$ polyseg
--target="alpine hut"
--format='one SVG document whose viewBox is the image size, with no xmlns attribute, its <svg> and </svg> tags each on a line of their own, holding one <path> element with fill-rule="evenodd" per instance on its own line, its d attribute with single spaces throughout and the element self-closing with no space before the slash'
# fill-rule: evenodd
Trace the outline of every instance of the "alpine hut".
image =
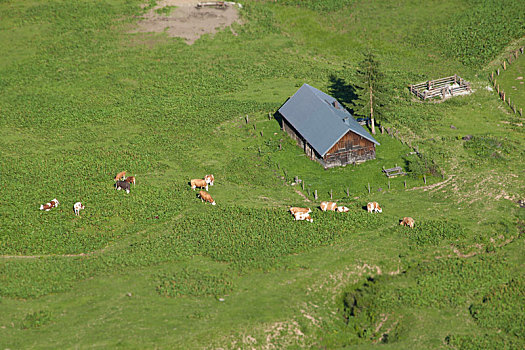
<svg viewBox="0 0 525 350">
<path fill-rule="evenodd" d="M 299 90 L 282 105 L 277 114 L 282 128 L 292 137 L 311 159 L 319 162 L 324 168 L 328 168 L 361 162 L 375 158 L 375 146 L 379 144 L 353 117 L 336 99 L 305 83 Z"/>
</svg>

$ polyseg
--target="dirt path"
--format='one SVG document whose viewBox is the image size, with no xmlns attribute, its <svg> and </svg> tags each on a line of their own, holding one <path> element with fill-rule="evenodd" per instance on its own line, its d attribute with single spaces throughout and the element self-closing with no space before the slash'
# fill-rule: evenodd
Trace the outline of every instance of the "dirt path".
<svg viewBox="0 0 525 350">
<path fill-rule="evenodd" d="M 308 199 L 306 195 L 305 195 L 300 191 L 294 188 L 294 191 L 302 197 L 303 197 L 306 202 L 310 202 L 312 201 Z"/>
<path fill-rule="evenodd" d="M 434 184 L 426 186 L 416 187 L 408 189 L 410 191 L 414 190 L 418 190 L 422 189 L 424 191 L 435 189 L 440 189 L 444 187 L 447 183 L 455 177 L 455 175 L 450 175 L 447 179 L 441 182 Z"/>
</svg>

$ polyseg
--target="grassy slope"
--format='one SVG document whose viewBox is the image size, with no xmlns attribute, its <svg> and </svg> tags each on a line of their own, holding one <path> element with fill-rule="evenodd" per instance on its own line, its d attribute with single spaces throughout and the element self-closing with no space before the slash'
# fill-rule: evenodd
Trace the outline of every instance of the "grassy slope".
<svg viewBox="0 0 525 350">
<path fill-rule="evenodd" d="M 331 15 L 318 15 L 309 9 L 257 4 L 247 10 L 249 21 L 236 39 L 226 32 L 199 41 L 191 47 L 160 35 L 127 35 L 120 24 L 139 7 L 113 2 L 70 7 L 67 3 L 2 3 L 1 37 L 10 47 L 8 60 L 3 61 L 0 83 L 4 92 L 0 98 L 3 192 L 18 199 L 13 202 L 2 196 L 2 255 L 79 253 L 109 247 L 90 257 L 52 258 L 0 261 L 2 286 L 0 344 L 9 347 L 142 347 L 248 346 L 253 336 L 260 347 L 268 341 L 278 346 L 324 344 L 330 347 L 342 346 L 345 330 L 338 313 L 338 298 L 347 285 L 370 273 L 408 269 L 434 256 L 452 254 L 450 238 L 422 245 L 395 226 L 399 217 L 412 214 L 423 225 L 440 216 L 462 226 L 466 234 L 454 243 L 465 252 L 478 251 L 474 243 L 491 246 L 490 238 L 505 235 L 498 242 L 515 235 L 515 206 L 503 196 L 515 198 L 523 193 L 522 132 L 500 122 L 513 118 L 500 108 L 496 97 L 484 89 L 486 82 L 475 77 L 478 71 L 439 54 L 411 44 L 409 33 L 424 25 L 442 26 L 445 12 L 457 4 L 438 1 L 441 11 L 422 9 L 410 1 L 388 7 L 378 2 L 358 2 Z M 407 147 L 388 139 L 380 141 L 390 148 L 378 160 L 364 165 L 325 172 L 304 158 L 266 117 L 305 81 L 326 90 L 331 73 L 345 77 L 343 63 L 355 65 L 367 44 L 380 51 L 384 67 L 400 86 L 456 72 L 473 83 L 478 92 L 471 96 L 431 105 L 412 102 L 404 88 L 397 91 L 404 101 L 392 123 L 402 130 L 402 136 L 436 158 L 447 176 L 456 175 L 441 191 L 403 191 L 400 178 L 393 181 L 392 191 L 377 192 L 377 187 L 387 188 L 379 170 L 383 161 L 402 163 Z M 270 261 L 254 256 L 255 264 L 234 254 L 243 250 L 235 236 L 223 245 L 232 255 L 217 256 L 208 250 L 173 246 L 172 235 L 189 223 L 210 230 L 194 214 L 203 207 L 186 186 L 186 180 L 212 171 L 218 179 L 211 192 L 223 209 L 279 207 L 301 203 L 303 199 L 281 181 L 275 161 L 287 170 L 288 180 L 297 174 L 326 198 L 329 189 L 351 206 L 356 218 L 360 218 L 360 207 L 371 198 L 384 203 L 385 213 L 366 229 L 348 220 L 315 212 L 316 225 L 350 227 L 334 238 L 309 226 L 304 232 L 321 239 L 300 249 L 269 235 L 268 247 L 283 244 Z M 468 300 L 437 308 L 411 304 L 380 306 L 403 320 L 405 330 L 392 347 L 438 348 L 448 334 L 476 336 L 487 331 L 473 322 L 467 307 L 494 284 L 485 283 L 475 292 L 467 289 Z M 160 297 L 155 288 L 162 273 L 177 274 L 185 265 L 215 272 L 229 270 L 234 287 L 222 303 L 214 296 Z M 465 148 L 458 138 L 467 134 L 510 139 L 512 151 L 499 160 L 486 159 L 477 147 Z M 111 188 L 111 175 L 122 168 L 138 174 L 138 187 L 127 197 Z M 521 240 L 501 252 L 517 272 L 524 264 L 518 258 Z M 59 195 L 63 204 L 56 212 L 34 214 L 39 204 Z M 254 222 L 261 231 L 293 236 L 295 227 L 285 223 L 280 233 L 267 221 Z M 79 198 L 88 204 L 81 218 L 72 218 L 69 206 Z M 369 171 L 375 171 L 372 196 L 365 191 Z M 232 222 L 216 220 L 228 237 Z M 347 178 L 351 184 L 352 199 L 343 198 Z M 251 114 L 251 125 L 243 127 L 243 115 Z M 277 152 L 277 140 L 283 138 L 284 151 Z M 409 179 L 409 186 L 421 185 L 421 179 Z M 493 275 L 498 284 L 509 275 Z M 279 221 L 290 218 L 284 214 L 274 214 Z M 413 21 L 397 19 L 410 15 Z M 257 132 L 250 129 L 256 120 Z"/>
</svg>

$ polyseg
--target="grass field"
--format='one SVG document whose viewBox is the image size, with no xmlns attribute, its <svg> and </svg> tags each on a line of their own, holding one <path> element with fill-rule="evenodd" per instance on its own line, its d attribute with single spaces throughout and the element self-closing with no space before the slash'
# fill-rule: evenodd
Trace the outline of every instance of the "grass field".
<svg viewBox="0 0 525 350">
<path fill-rule="evenodd" d="M 3 49 L 0 76 L 0 348 L 329 348 L 454 349 L 521 348 L 525 347 L 523 238 L 525 211 L 517 202 L 525 199 L 523 119 L 512 113 L 488 88 L 487 77 L 504 53 L 524 45 L 525 26 L 512 13 L 525 13 L 525 5 L 519 1 L 431 1 L 427 7 L 413 1 L 246 1 L 241 11 L 242 23 L 188 44 L 164 34 L 130 34 L 143 10 L 139 0 L 71 1 L 0 1 L 0 42 Z M 338 82 L 354 85 L 356 67 L 368 47 L 374 51 L 393 91 L 391 115 L 381 123 L 398 130 L 398 138 L 378 134 L 377 160 L 328 170 L 309 160 L 272 118 L 268 119 L 304 82 L 335 95 Z M 437 103 L 424 103 L 410 96 L 407 85 L 456 74 L 471 82 L 475 93 Z M 516 101 L 522 101 L 523 56 L 498 78 Z M 214 173 L 216 182 L 209 190 L 218 205 L 203 205 L 187 181 Z M 113 189 L 113 176 L 123 169 L 138 179 L 130 194 Z M 312 207 L 314 222 L 295 222 L 286 209 L 292 205 Z M 331 197 L 350 208 L 350 213 L 320 212 L 318 203 Z M 410 174 L 388 181 L 380 169 L 401 164 Z M 372 199 L 381 203 L 384 213 L 371 215 L 362 208 Z M 404 215 L 416 218 L 414 230 L 398 225 Z M 44 213 L 38 207 L 56 197 L 59 207 Z M 75 217 L 72 205 L 81 200 L 86 208 Z M 306 184 L 292 184 L 296 176 Z M 341 103 L 350 103 L 343 93 Z"/>
</svg>

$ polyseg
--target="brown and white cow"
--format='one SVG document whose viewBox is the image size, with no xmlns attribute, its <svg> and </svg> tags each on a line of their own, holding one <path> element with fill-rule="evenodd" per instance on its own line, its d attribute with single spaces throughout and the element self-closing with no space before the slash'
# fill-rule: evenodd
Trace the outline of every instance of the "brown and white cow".
<svg viewBox="0 0 525 350">
<path fill-rule="evenodd" d="M 123 171 L 119 173 L 115 176 L 114 181 L 124 180 L 126 177 L 126 171 Z"/>
<path fill-rule="evenodd" d="M 338 206 L 336 209 L 337 212 L 348 212 L 349 210 L 350 209 L 344 206 Z"/>
<path fill-rule="evenodd" d="M 84 205 L 81 204 L 81 202 L 76 202 L 74 205 L 74 209 L 75 215 L 79 215 L 80 210 L 85 208 Z"/>
<path fill-rule="evenodd" d="M 131 176 L 127 177 L 124 181 L 130 183 L 132 183 L 135 187 L 136 180 L 135 178 L 136 174 L 135 176 Z"/>
<path fill-rule="evenodd" d="M 303 220 L 311 222 L 313 222 L 313 220 L 309 214 L 310 213 L 302 212 L 298 212 L 294 214 L 294 216 L 296 221 Z"/>
<path fill-rule="evenodd" d="M 204 180 L 208 182 L 210 186 L 213 186 L 214 184 L 214 175 L 212 174 L 208 174 L 210 175 L 205 175 Z"/>
<path fill-rule="evenodd" d="M 323 201 L 320 205 L 321 210 L 326 211 L 335 211 L 337 206 L 338 205 L 334 202 L 330 202 Z"/>
<path fill-rule="evenodd" d="M 377 202 L 369 202 L 367 205 L 367 211 L 371 213 L 373 212 L 377 212 L 381 213 L 382 211 L 382 209 Z"/>
<path fill-rule="evenodd" d="M 212 204 L 212 205 L 216 205 L 216 203 L 213 199 L 210 194 L 205 191 L 201 190 L 199 193 L 199 196 L 203 202 L 208 202 Z"/>
<path fill-rule="evenodd" d="M 58 200 L 56 198 L 43 205 L 41 205 L 39 209 L 42 210 L 48 211 L 53 208 L 58 206 L 59 204 Z"/>
<path fill-rule="evenodd" d="M 297 213 L 301 212 L 306 213 L 310 213 L 311 211 L 311 209 L 310 208 L 294 207 L 290 207 L 289 211 L 294 215 Z"/>
<path fill-rule="evenodd" d="M 194 191 L 197 187 L 201 188 L 205 188 L 207 191 L 208 189 L 208 183 L 206 180 L 202 179 L 192 179 L 190 182 L 191 187 Z"/>
<path fill-rule="evenodd" d="M 406 226 L 410 226 L 408 227 L 413 228 L 415 224 L 415 222 L 413 218 L 409 217 L 404 217 L 402 221 L 401 220 L 400 225 Z"/>
</svg>

